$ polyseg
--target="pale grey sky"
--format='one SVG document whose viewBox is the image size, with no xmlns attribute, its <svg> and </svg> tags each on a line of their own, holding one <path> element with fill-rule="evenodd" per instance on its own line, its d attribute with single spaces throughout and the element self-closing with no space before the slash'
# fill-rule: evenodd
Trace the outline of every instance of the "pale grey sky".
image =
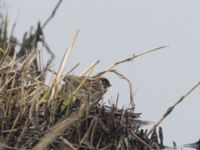
<svg viewBox="0 0 200 150">
<path fill-rule="evenodd" d="M 101 63 L 95 70 L 99 71 L 116 61 L 131 56 L 132 54 L 164 45 L 169 45 L 171 46 L 158 52 L 147 55 L 138 59 L 134 63 L 120 65 L 117 69 L 131 79 L 134 84 L 134 88 L 137 91 L 135 99 L 137 112 L 142 112 L 142 119 L 157 121 L 163 114 L 167 108 L 171 105 L 197 82 L 200 80 L 200 70 L 197 68 L 200 63 L 200 0 L 194 0 L 124 0 L 65 0 L 54 18 L 45 29 L 46 40 L 56 55 L 55 65 L 58 65 L 69 42 L 71 31 L 76 27 L 80 27 L 80 33 L 76 45 L 70 58 L 69 66 L 73 66 L 78 62 L 82 63 L 75 73 L 79 73 L 96 59 L 100 59 Z M 190 142 L 196 141 L 200 136 L 200 120 L 197 115 L 200 111 L 199 107 L 200 103 L 200 88 L 175 109 L 175 110 L 162 124 L 165 137 L 165 143 L 170 144 L 174 140 L 180 145 Z M 56 0 L 31 0 L 7 0 L 8 4 L 8 13 L 11 26 L 19 13 L 15 35 L 22 37 L 24 32 L 29 30 L 30 25 L 35 25 L 39 20 L 43 21 L 47 18 L 57 2 Z M 114 75 L 109 74 L 105 76 L 112 82 L 114 93 L 120 92 L 120 104 L 128 105 L 129 97 L 128 87 L 125 82 L 120 80 Z"/>
</svg>

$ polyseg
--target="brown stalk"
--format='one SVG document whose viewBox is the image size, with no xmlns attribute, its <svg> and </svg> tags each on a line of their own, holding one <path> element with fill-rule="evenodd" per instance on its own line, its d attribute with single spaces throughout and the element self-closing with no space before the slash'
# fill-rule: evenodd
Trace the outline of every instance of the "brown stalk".
<svg viewBox="0 0 200 150">
<path fill-rule="evenodd" d="M 94 137 L 97 127 L 98 122 L 99 118 L 98 120 L 98 115 L 95 115 L 94 118 L 94 124 L 93 124 L 90 136 L 90 144 L 94 145 L 93 144 L 94 139 L 95 135 Z"/>
<path fill-rule="evenodd" d="M 40 139 L 40 141 L 37 145 L 33 147 L 33 150 L 42 150 L 46 148 L 49 144 L 51 144 L 56 137 L 61 134 L 68 128 L 69 128 L 75 123 L 79 121 L 82 116 L 80 115 L 79 114 L 79 110 L 76 110 L 75 112 L 66 118 L 62 121 L 59 122 L 53 126 L 50 130 L 44 137 Z"/>
<path fill-rule="evenodd" d="M 131 106 L 133 109 L 133 111 L 135 107 L 134 98 L 133 90 L 132 83 L 129 79 L 122 74 L 120 73 L 116 70 L 110 70 L 107 72 L 112 72 L 119 76 L 121 78 L 127 81 L 129 86 L 130 96 L 130 102 Z"/>
<path fill-rule="evenodd" d="M 60 65 L 59 68 L 58 72 L 53 83 L 52 87 L 52 91 L 53 91 L 51 95 L 51 98 L 57 96 L 58 89 L 60 81 L 61 81 L 63 72 L 64 72 L 64 68 L 68 60 L 73 48 L 75 44 L 75 42 L 77 38 L 79 31 L 80 30 L 75 30 L 71 39 L 70 43 L 69 48 L 67 48 L 64 54 L 64 57 L 63 57 Z"/>
<path fill-rule="evenodd" d="M 105 70 L 94 75 L 93 77 L 97 77 L 101 76 L 105 73 L 108 72 L 114 68 L 118 65 L 123 63 L 132 61 L 138 57 L 142 56 L 149 53 L 154 52 L 167 47 L 168 46 L 162 46 L 149 50 L 145 51 L 135 55 L 135 54 L 132 56 L 123 60 L 116 62 L 112 65 L 105 69 Z"/>
<path fill-rule="evenodd" d="M 78 149 L 74 147 L 72 143 L 70 143 L 67 139 L 62 136 L 60 136 L 60 138 L 66 146 L 70 148 L 72 150 L 78 150 Z"/>
<path fill-rule="evenodd" d="M 151 150 L 154 150 L 152 147 L 143 140 L 132 131 L 131 130 L 131 134 L 139 141 L 146 146 Z"/>
<path fill-rule="evenodd" d="M 93 119 L 90 123 L 90 124 L 87 130 L 82 139 L 80 143 L 80 145 L 86 141 L 88 140 L 89 135 L 92 130 L 93 127 L 95 123 L 95 119 Z"/>
<path fill-rule="evenodd" d="M 153 132 L 164 120 L 165 119 L 166 119 L 169 114 L 171 114 L 175 107 L 179 104 L 187 97 L 199 86 L 200 86 L 200 82 L 199 82 L 194 86 L 185 94 L 179 98 L 177 102 L 174 102 L 176 103 L 167 109 L 167 110 L 156 124 L 148 131 L 147 136 L 149 136 L 152 132 L 153 134 Z"/>
<path fill-rule="evenodd" d="M 55 16 L 56 12 L 63 1 L 64 0 L 59 0 L 51 14 L 47 19 L 43 25 L 42 24 L 42 29 L 45 28 L 45 27 L 54 16 Z"/>
<path fill-rule="evenodd" d="M 16 143 L 15 148 L 18 148 L 19 143 L 21 142 L 22 138 L 27 130 L 28 129 L 29 119 L 28 117 L 25 123 L 21 133 Z"/>
</svg>

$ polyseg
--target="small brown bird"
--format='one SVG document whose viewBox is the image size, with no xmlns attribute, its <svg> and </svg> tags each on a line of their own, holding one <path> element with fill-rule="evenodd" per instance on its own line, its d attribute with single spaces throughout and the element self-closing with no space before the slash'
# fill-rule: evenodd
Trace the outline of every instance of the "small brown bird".
<svg viewBox="0 0 200 150">
<path fill-rule="evenodd" d="M 99 101 L 107 91 L 108 89 L 111 85 L 108 79 L 107 79 L 103 77 L 94 78 L 90 77 L 82 76 L 68 75 L 62 80 L 65 82 L 64 89 L 65 91 L 68 95 L 73 93 L 81 83 L 85 80 L 85 81 L 76 94 L 75 97 L 76 100 L 87 100 L 90 102 L 95 103 Z"/>
</svg>

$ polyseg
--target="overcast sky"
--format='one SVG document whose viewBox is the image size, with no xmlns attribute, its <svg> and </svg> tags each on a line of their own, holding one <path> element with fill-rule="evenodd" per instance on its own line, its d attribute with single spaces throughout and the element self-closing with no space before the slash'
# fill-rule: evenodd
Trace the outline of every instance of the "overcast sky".
<svg viewBox="0 0 200 150">
<path fill-rule="evenodd" d="M 54 18 L 45 29 L 46 40 L 56 55 L 55 64 L 55 68 L 59 64 L 64 52 L 68 45 L 72 30 L 77 27 L 81 29 L 74 49 L 72 53 L 68 67 L 68 69 L 80 61 L 81 65 L 74 73 L 78 74 L 82 71 L 96 59 L 100 59 L 101 63 L 96 67 L 95 72 L 100 71 L 114 62 L 129 57 L 142 51 L 165 45 L 170 45 L 169 47 L 157 52 L 139 58 L 134 62 L 121 65 L 116 68 L 133 82 L 134 90 L 137 90 L 135 98 L 136 108 L 136 112 L 142 112 L 142 119 L 156 121 L 161 117 L 168 107 L 174 103 L 195 84 L 200 80 L 200 71 L 199 67 L 200 61 L 200 0 L 136 0 L 86 0 L 82 1 L 78 0 L 65 0 Z M 200 137 L 200 119 L 199 117 L 200 111 L 199 107 L 200 103 L 200 88 L 180 104 L 174 111 L 162 124 L 165 137 L 165 143 L 171 144 L 173 140 L 179 145 L 195 141 Z M 10 19 L 9 23 L 11 26 L 18 16 L 17 25 L 15 32 L 16 37 L 22 37 L 25 31 L 28 31 L 31 25 L 36 25 L 39 20 L 42 22 L 49 16 L 57 1 L 55 0 L 7 0 L 8 6 L 8 15 Z M 127 106 L 129 99 L 128 87 L 126 83 L 114 75 L 108 73 L 106 76 L 111 82 L 113 86 L 113 97 L 118 91 L 120 95 L 120 105 Z"/>
</svg>

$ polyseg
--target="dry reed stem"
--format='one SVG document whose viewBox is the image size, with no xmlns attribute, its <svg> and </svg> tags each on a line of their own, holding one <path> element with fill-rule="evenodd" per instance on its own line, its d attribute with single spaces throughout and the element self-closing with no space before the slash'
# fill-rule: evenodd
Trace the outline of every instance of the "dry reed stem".
<svg viewBox="0 0 200 150">
<path fill-rule="evenodd" d="M 0 150 L 6 150 L 4 149 L 11 150 L 20 150 L 17 148 L 11 147 L 6 145 L 2 143 L 0 143 Z"/>
<path fill-rule="evenodd" d="M 143 52 L 136 54 L 138 55 L 132 56 L 136 58 L 146 54 L 160 50 L 164 48 L 169 47 L 168 45 L 163 45 L 165 46 L 161 46 L 150 50 L 144 51 Z M 133 57 L 133 59 L 134 59 L 134 58 Z"/>
<path fill-rule="evenodd" d="M 100 150 L 108 150 L 108 148 L 112 147 L 112 144 L 110 144 L 108 145 L 103 148 L 99 149 Z"/>
<path fill-rule="evenodd" d="M 94 139 L 96 130 L 97 128 L 98 121 L 99 119 L 97 115 L 95 115 L 94 120 L 95 121 L 90 134 L 91 134 L 90 137 L 90 143 L 93 144 Z"/>
<path fill-rule="evenodd" d="M 94 62 L 81 73 L 80 76 L 85 76 L 88 72 L 92 72 L 91 71 L 100 61 L 99 60 L 95 60 Z"/>
<path fill-rule="evenodd" d="M 112 65 L 103 71 L 96 74 L 91 77 L 97 78 L 95 77 L 99 77 L 108 72 L 113 72 L 127 81 L 129 85 L 130 97 L 130 102 L 131 106 L 133 109 L 133 111 L 135 107 L 134 98 L 133 90 L 132 86 L 132 82 L 127 78 L 123 75 L 117 71 L 112 68 L 114 68 L 118 65 L 123 63 L 132 61 L 136 58 L 152 52 L 154 52 L 167 47 L 168 46 L 163 46 L 159 47 L 149 50 L 142 52 L 136 55 L 134 55 L 130 57 L 120 61 L 116 62 Z"/>
<path fill-rule="evenodd" d="M 104 72 L 110 72 L 114 73 L 120 77 L 121 78 L 127 81 L 129 86 L 130 96 L 130 102 L 132 109 L 133 107 L 133 112 L 135 108 L 134 97 L 132 83 L 126 76 L 121 73 L 120 73 L 116 70 L 108 70 Z"/>
<path fill-rule="evenodd" d="M 64 68 L 71 53 L 73 48 L 79 32 L 78 28 L 77 30 L 74 31 L 72 38 L 69 45 L 69 48 L 67 48 L 64 54 L 64 56 L 62 60 L 59 68 L 58 73 L 55 79 L 56 81 L 60 79 L 63 72 L 64 72 Z"/>
<path fill-rule="evenodd" d="M 135 55 L 135 54 L 132 56 L 123 60 L 116 62 L 110 66 L 105 69 L 105 70 L 94 75 L 93 77 L 97 77 L 101 76 L 105 73 L 111 70 L 117 66 L 118 65 L 123 63 L 132 61 L 136 58 L 152 52 L 154 52 L 167 47 L 168 46 L 162 46 L 149 50 L 145 51 Z"/>
<path fill-rule="evenodd" d="M 152 147 L 143 140 L 132 131 L 131 130 L 131 134 L 139 141 L 146 146 L 151 150 L 154 150 Z"/>
<path fill-rule="evenodd" d="M 59 0 L 51 14 L 47 19 L 43 25 L 42 24 L 42 29 L 46 28 L 45 27 L 54 16 L 55 16 L 56 12 L 63 1 L 64 0 Z"/>
<path fill-rule="evenodd" d="M 50 100 L 49 102 L 51 102 L 51 100 L 54 99 L 52 98 L 57 96 L 57 95 L 59 84 L 62 79 L 62 75 L 64 71 L 65 65 L 66 65 L 68 60 L 73 48 L 78 35 L 79 31 L 80 30 L 76 29 L 73 34 L 73 35 L 69 44 L 69 46 L 66 50 L 64 54 L 64 56 L 62 60 L 59 68 L 58 73 L 56 76 L 52 86 L 52 92 L 51 90 Z"/>
<path fill-rule="evenodd" d="M 110 129 L 106 127 L 105 123 L 100 119 L 98 119 L 98 122 L 101 127 L 105 132 L 109 134 L 110 133 Z"/>
<path fill-rule="evenodd" d="M 17 124 L 19 119 L 20 119 L 21 113 L 18 113 L 15 120 L 14 121 L 12 126 L 10 130 L 13 131 L 15 128 Z"/>
<path fill-rule="evenodd" d="M 72 150 L 78 150 L 78 149 L 74 147 L 72 143 L 70 143 L 67 139 L 62 136 L 60 136 L 60 138 L 63 142 L 63 143 L 67 145 L 65 146 L 67 146 Z"/>
<path fill-rule="evenodd" d="M 66 50 L 63 57 L 60 65 L 58 71 L 57 75 L 56 73 L 52 84 L 50 87 L 44 95 L 38 102 L 37 105 L 37 110 L 41 104 L 48 101 L 50 105 L 51 99 L 52 101 L 54 96 L 55 98 L 57 95 L 59 84 L 63 77 L 62 78 L 63 71 L 64 73 L 64 68 L 67 62 L 67 60 L 68 60 L 73 48 L 78 35 L 79 31 L 77 28 L 76 30 L 74 30 L 71 40 L 69 44 L 69 46 Z"/>
<path fill-rule="evenodd" d="M 94 118 L 90 123 L 90 124 L 86 132 L 81 140 L 80 145 L 86 141 L 88 140 L 89 135 L 92 130 L 93 127 L 95 123 L 95 122 Z"/>
<path fill-rule="evenodd" d="M 29 118 L 27 118 L 21 133 L 20 134 L 14 147 L 17 148 L 18 148 L 19 145 L 26 131 L 28 130 Z"/>
<path fill-rule="evenodd" d="M 65 76 L 67 76 L 73 71 L 81 64 L 79 63 L 78 63 L 68 71 Z"/>
<path fill-rule="evenodd" d="M 166 112 L 164 114 L 154 126 L 148 131 L 147 136 L 149 136 L 166 118 L 173 110 L 178 104 L 179 104 L 188 96 L 199 86 L 200 86 L 200 82 L 199 82 L 189 90 L 185 95 L 181 96 L 175 104 L 168 108 Z"/>
<path fill-rule="evenodd" d="M 67 75 L 62 76 L 62 81 L 63 79 L 64 78 L 67 76 L 77 68 L 80 64 L 81 63 L 78 63 L 70 69 L 69 70 L 66 74 Z M 48 71 L 54 75 L 57 75 L 57 72 L 49 68 L 47 68 L 47 72 Z"/>
<path fill-rule="evenodd" d="M 39 53 L 39 50 L 37 49 L 34 51 L 29 55 L 28 54 L 28 58 L 24 60 L 26 61 L 23 62 L 22 71 L 23 72 L 29 69 L 31 66 L 34 60 L 35 60 Z"/>
<path fill-rule="evenodd" d="M 8 57 L 9 49 L 9 44 L 7 48 L 6 49 L 6 50 L 1 49 L 4 51 L 3 54 L 3 58 L 1 58 L 1 64 L 3 65 L 4 64 L 7 57 Z"/>
<path fill-rule="evenodd" d="M 39 140 L 41 141 L 37 143 L 33 148 L 33 150 L 43 150 L 51 143 L 52 143 L 55 138 L 60 135 L 68 128 L 75 123 L 79 121 L 82 116 L 80 115 L 79 114 L 79 110 L 77 110 L 72 114 L 67 117 L 67 118 L 62 121 L 59 122 L 53 126 L 50 130 L 44 137 Z"/>
<path fill-rule="evenodd" d="M 7 89 L 7 92 L 12 92 L 16 90 L 20 90 L 22 87 L 26 88 L 35 87 L 35 85 L 39 84 L 38 83 L 42 85 L 43 84 L 42 80 L 41 83 L 39 80 L 37 84 L 37 82 L 28 84 L 29 85 L 16 87 L 15 88 Z"/>
<path fill-rule="evenodd" d="M 129 86 L 130 96 L 130 102 L 131 106 L 133 109 L 134 111 L 135 107 L 134 96 L 133 91 L 132 82 L 126 77 L 122 74 L 115 70 L 111 70 L 109 71 L 113 72 L 119 76 L 123 79 L 127 81 Z"/>
</svg>

